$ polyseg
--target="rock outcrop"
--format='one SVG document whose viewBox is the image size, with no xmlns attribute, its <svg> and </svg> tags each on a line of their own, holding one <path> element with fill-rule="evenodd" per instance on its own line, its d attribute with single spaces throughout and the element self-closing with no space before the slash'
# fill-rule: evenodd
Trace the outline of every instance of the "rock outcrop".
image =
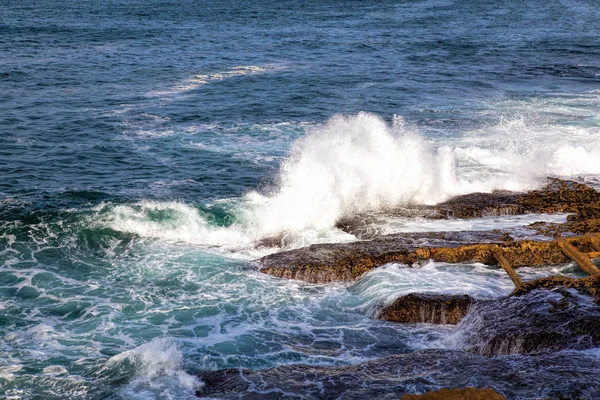
<svg viewBox="0 0 600 400">
<path fill-rule="evenodd" d="M 421 394 L 445 388 L 460 388 L 471 387 L 481 382 L 507 398 L 535 399 L 540 398 L 589 399 L 600 398 L 600 385 L 595 371 L 600 371 L 600 362 L 598 358 L 579 353 L 546 354 L 534 357 L 526 356 L 506 356 L 491 358 L 462 351 L 442 350 L 426 350 L 391 356 L 357 365 L 338 367 L 291 365 L 256 371 L 241 369 L 232 369 L 200 373 L 199 376 L 206 385 L 198 392 L 199 396 L 223 399 L 284 399 L 288 398 L 317 399 L 398 399 L 405 394 Z"/>
<path fill-rule="evenodd" d="M 491 231 L 487 232 L 458 232 L 408 233 L 377 236 L 371 240 L 348 243 L 318 244 L 303 248 L 273 254 L 259 259 L 262 272 L 283 278 L 302 280 L 313 283 L 323 283 L 341 280 L 354 280 L 369 270 L 385 264 L 395 262 L 409 265 L 429 259 L 436 261 L 454 263 L 475 261 L 487 264 L 497 264 L 490 245 L 495 244 L 501 245 L 503 254 L 513 267 L 563 263 L 570 261 L 550 238 L 546 241 L 515 241 L 507 232 Z M 563 234 L 585 233 L 600 230 L 600 192 L 580 183 L 552 179 L 546 188 L 522 194 L 506 192 L 496 192 L 489 194 L 478 193 L 457 197 L 436 206 L 434 211 L 430 208 L 420 208 L 418 212 L 425 213 L 431 218 L 446 218 L 453 217 L 469 218 L 487 215 L 504 215 L 513 213 L 572 212 L 565 224 L 536 223 L 532 228 L 545 235 L 553 236 Z M 568 238 L 582 253 L 595 251 L 585 238 Z M 352 221 L 344 221 L 340 226 L 352 227 Z M 354 226 L 354 230 L 367 229 Z"/>
<path fill-rule="evenodd" d="M 471 238 L 464 236 L 465 232 L 459 233 L 439 233 L 426 235 L 427 241 L 433 245 L 417 247 L 418 241 L 413 236 L 405 234 L 391 235 L 370 241 L 332 244 L 318 244 L 303 248 L 272 254 L 260 259 L 261 272 L 282 278 L 301 280 L 312 283 L 325 283 L 333 281 L 351 281 L 374 268 L 390 263 L 400 263 L 408 265 L 428 260 L 451 263 L 476 262 L 493 265 L 497 262 L 492 250 L 495 245 L 499 245 L 507 261 L 514 267 L 565 263 L 570 261 L 557 244 L 551 241 L 536 242 L 531 240 L 508 242 L 503 242 L 500 233 L 473 234 Z M 585 237 L 573 237 L 566 240 L 585 253 L 593 251 Z M 494 240 L 487 243 L 469 244 L 472 238 L 483 240 Z"/>
<path fill-rule="evenodd" d="M 559 287 L 552 290 L 536 289 L 525 294 L 495 300 L 478 302 L 462 321 L 454 335 L 458 348 L 486 356 L 494 356 L 510 354 L 537 354 L 569 349 L 582 350 L 600 345 L 600 308 L 591 296 L 583 295 L 574 289 Z"/>
<path fill-rule="evenodd" d="M 397 299 L 390 305 L 386 307 L 379 313 L 378 317 L 391 322 L 406 323 L 450 324 L 454 325 L 458 324 L 461 320 L 470 310 L 473 304 L 475 304 L 475 299 L 467 295 L 453 295 L 421 294 L 417 293 L 402 296 Z"/>
<path fill-rule="evenodd" d="M 435 206 L 439 218 L 476 218 L 488 216 L 501 216 L 523 214 L 527 212 L 526 208 L 519 204 L 519 197 L 521 194 L 512 192 L 502 191 L 495 191 L 491 193 L 474 193 L 455 197 L 449 200 Z"/>
<path fill-rule="evenodd" d="M 571 288 L 576 290 L 580 294 L 592 296 L 596 303 L 600 305 L 600 275 L 594 275 L 583 278 L 574 278 L 562 276 L 549 276 L 525 282 L 513 292 L 513 296 L 522 296 L 534 290 L 539 289 Z"/>
</svg>

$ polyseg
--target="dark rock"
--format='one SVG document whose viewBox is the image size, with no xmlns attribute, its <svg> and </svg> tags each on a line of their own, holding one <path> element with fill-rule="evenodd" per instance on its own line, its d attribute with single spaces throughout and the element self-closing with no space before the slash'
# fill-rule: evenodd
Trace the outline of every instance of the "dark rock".
<svg viewBox="0 0 600 400">
<path fill-rule="evenodd" d="M 457 248 L 470 243 L 485 242 L 499 242 L 501 237 L 500 233 L 490 232 L 444 232 L 440 233 L 413 233 L 386 235 L 370 241 L 363 241 L 347 243 L 317 244 L 308 247 L 276 253 L 264 257 L 259 260 L 262 272 L 283 278 L 302 280 L 313 283 L 323 283 L 342 280 L 354 280 L 373 268 L 393 262 L 397 262 L 410 265 L 420 260 L 431 258 L 429 250 L 421 254 L 420 248 L 426 244 L 434 246 Z M 450 253 L 441 251 L 440 258 L 449 257 Z M 463 261 L 473 255 L 472 249 L 468 255 L 462 255 Z"/>
<path fill-rule="evenodd" d="M 488 216 L 501 216 L 521 214 L 526 212 L 524 207 L 520 205 L 518 201 L 520 193 L 504 191 L 495 191 L 491 193 L 474 193 L 455 197 L 445 202 L 437 204 L 436 208 L 440 216 L 447 218 L 476 218 Z"/>
<path fill-rule="evenodd" d="M 293 398 L 312 399 L 397 399 L 406 394 L 420 394 L 444 388 L 490 387 L 508 398 L 530 399 L 547 398 L 582 399 L 600 398 L 600 386 L 598 382 L 600 363 L 599 358 L 579 353 L 567 353 L 547 354 L 534 357 L 526 356 L 505 356 L 490 358 L 460 351 L 442 350 L 425 350 L 408 354 L 396 355 L 356 365 L 337 367 L 290 365 L 259 371 L 239 369 L 199 373 L 206 386 L 197 395 L 222 399 L 289 399 Z"/>
<path fill-rule="evenodd" d="M 565 349 L 585 349 L 600 345 L 600 308 L 591 296 L 583 295 L 572 289 L 558 288 L 551 291 L 536 289 L 520 296 L 513 296 L 497 300 L 478 302 L 460 324 L 454 338 L 461 349 L 487 356 L 495 356 L 507 354 L 536 354 L 559 351 Z"/>
<path fill-rule="evenodd" d="M 583 219 L 600 218 L 600 192 L 582 183 L 554 178 L 549 178 L 548 183 L 544 188 L 523 193 L 504 191 L 495 191 L 491 193 L 474 193 L 455 197 L 435 206 L 438 214 L 446 218 L 475 218 L 487 216 L 499 216 L 532 213 L 543 213 L 566 212 L 577 213 Z"/>
<path fill-rule="evenodd" d="M 383 309 L 379 315 L 379 318 L 392 322 L 407 323 L 455 324 L 458 324 L 463 317 L 468 313 L 475 301 L 476 300 L 467 295 L 450 295 L 420 294 L 409 294 L 398 298 L 389 306 Z"/>
<path fill-rule="evenodd" d="M 506 398 L 490 388 L 481 389 L 470 387 L 469 388 L 453 389 L 448 389 L 444 388 L 434 392 L 430 392 L 423 394 L 406 394 L 402 396 L 401 400 L 506 400 Z"/>
<path fill-rule="evenodd" d="M 594 275 L 584 278 L 574 278 L 562 276 L 549 276 L 525 282 L 513 292 L 513 296 L 522 296 L 536 289 L 552 289 L 561 287 L 568 288 L 572 288 L 578 291 L 580 294 L 587 295 L 594 297 L 596 303 L 600 305 L 600 275 Z"/>
<path fill-rule="evenodd" d="M 362 240 L 372 239 L 382 235 L 380 227 L 383 222 L 383 218 L 387 218 L 391 217 L 398 218 L 419 218 L 436 219 L 441 217 L 434 206 L 418 205 L 413 205 L 408 207 L 400 207 L 389 209 L 359 213 L 341 218 L 336 222 L 335 227 L 345 232 L 353 235 Z"/>
</svg>

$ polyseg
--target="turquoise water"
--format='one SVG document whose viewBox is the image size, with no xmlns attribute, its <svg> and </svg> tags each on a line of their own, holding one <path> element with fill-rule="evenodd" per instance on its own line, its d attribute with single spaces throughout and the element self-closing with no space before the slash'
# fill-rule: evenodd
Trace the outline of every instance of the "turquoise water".
<svg viewBox="0 0 600 400">
<path fill-rule="evenodd" d="M 336 220 L 351 214 L 416 203 L 432 204 L 457 194 L 498 189 L 521 190 L 539 186 L 547 174 L 599 183 L 600 8 L 592 1 L 475 2 L 471 1 L 379 2 L 143 2 L 121 0 L 96 2 L 0 1 L 0 352 L 0 394 L 14 399 L 61 398 L 191 398 L 201 384 L 194 372 L 232 367 L 264 368 L 293 363 L 342 365 L 424 348 L 446 348 L 447 327 L 398 326 L 373 319 L 378 306 L 392 300 L 394 295 L 420 290 L 461 292 L 487 298 L 509 293 L 512 282 L 498 270 L 478 265 L 433 264 L 415 271 L 391 264 L 351 284 L 312 285 L 261 275 L 254 259 L 281 249 L 260 247 L 260 239 L 278 237 L 284 250 L 318 242 L 352 241 L 357 238 L 334 228 Z M 383 219 L 381 231 L 484 229 L 526 225 L 530 219 L 489 219 L 464 224 Z M 526 276 L 577 272 L 569 265 L 522 272 Z"/>
</svg>

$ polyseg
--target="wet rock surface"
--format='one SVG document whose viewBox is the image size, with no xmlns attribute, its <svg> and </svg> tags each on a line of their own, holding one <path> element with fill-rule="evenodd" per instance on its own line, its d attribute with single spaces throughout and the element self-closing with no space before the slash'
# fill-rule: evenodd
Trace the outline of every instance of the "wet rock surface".
<svg viewBox="0 0 600 400">
<path fill-rule="evenodd" d="M 209 372 L 198 374 L 206 385 L 197 395 L 225 399 L 290 399 L 294 398 L 311 399 L 398 399 L 405 394 L 421 394 L 445 388 L 489 387 L 507 398 L 532 399 L 544 398 L 581 399 L 600 398 L 600 388 L 596 372 L 600 370 L 600 362 L 597 357 L 592 357 L 579 352 L 550 354 L 535 357 L 525 356 L 504 356 L 492 358 L 460 351 L 444 350 L 425 350 L 407 354 L 391 356 L 357 365 L 338 367 L 295 365 L 284 366 L 260 371 L 233 369 Z"/>
<path fill-rule="evenodd" d="M 519 197 L 523 194 L 504 191 L 495 191 L 491 193 L 474 193 L 455 197 L 445 202 L 436 205 L 435 208 L 439 216 L 445 218 L 475 218 L 489 216 L 501 216 L 523 214 L 528 210 L 519 203 Z"/>
<path fill-rule="evenodd" d="M 591 348 L 600 346 L 600 274 L 579 279 L 553 276 L 522 283 L 509 297 L 493 300 L 477 301 L 467 296 L 446 296 L 431 294 L 410 294 L 401 297 L 380 312 L 378 318 L 404 323 L 458 324 L 448 342 L 454 350 L 426 350 L 383 358 L 352 366 L 328 367 L 293 365 L 258 371 L 236 369 L 202 373 L 206 386 L 199 395 L 223 398 L 260 399 L 298 398 L 313 399 L 344 398 L 352 399 L 423 398 L 480 398 L 493 398 L 478 389 L 485 385 L 506 398 L 533 399 L 541 398 L 584 399 L 600 398 L 600 358 L 585 353 Z M 599 254 L 600 236 L 572 236 L 600 230 L 600 193 L 586 185 L 552 178 L 546 188 L 525 193 L 497 192 L 488 194 L 478 193 L 457 197 L 434 207 L 424 207 L 400 211 L 424 218 L 470 218 L 531 213 L 572 212 L 565 223 L 537 223 L 529 227 L 549 239 L 540 241 L 515 240 L 507 231 L 410 233 L 382 235 L 372 228 L 378 216 L 364 215 L 339 221 L 338 228 L 367 240 L 352 243 L 322 244 L 274 254 L 260 259 L 261 271 L 275 276 L 317 283 L 356 279 L 369 270 L 388 263 L 414 264 L 427 260 L 451 263 L 469 262 L 498 263 L 492 249 L 497 248 L 512 267 L 557 264 L 570 261 L 553 237 L 564 235 L 567 242 L 587 257 Z"/>
<path fill-rule="evenodd" d="M 512 295 L 519 296 L 524 295 L 534 290 L 539 289 L 571 288 L 581 294 L 591 296 L 597 304 L 600 304 L 600 275 L 595 275 L 583 278 L 574 278 L 562 276 L 551 276 L 523 282 L 522 286 L 516 288 Z"/>
<path fill-rule="evenodd" d="M 386 235 L 373 240 L 347 243 L 317 244 L 298 249 L 276 253 L 264 257 L 259 260 L 262 272 L 283 278 L 302 280 L 313 283 L 324 283 L 339 280 L 354 280 L 366 272 L 378 266 L 393 262 L 412 264 L 421 259 L 429 259 L 429 253 L 423 253 L 421 257 L 417 250 L 426 243 L 440 247 L 456 248 L 473 243 L 486 242 L 500 242 L 502 238 L 501 234 L 494 232 L 445 232 L 441 233 L 413 233 Z"/>
<path fill-rule="evenodd" d="M 406 323 L 457 324 L 458 324 L 475 303 L 475 299 L 467 295 L 445 295 L 413 293 L 398 298 L 390 305 L 386 307 L 379 313 L 378 317 L 391 322 Z"/>
<path fill-rule="evenodd" d="M 593 297 L 579 293 L 577 290 L 559 287 L 552 290 L 535 289 L 525 294 L 495 300 L 478 302 L 462 321 L 453 337 L 460 349 L 486 356 L 494 356 L 510 354 L 537 354 L 560 351 L 566 349 L 586 349 L 600 345 L 600 307 L 595 302 Z"/>
<path fill-rule="evenodd" d="M 492 251 L 492 245 L 499 244 L 507 260 L 514 267 L 564 263 L 571 261 L 554 242 L 519 241 L 507 243 L 499 232 L 444 232 L 446 233 L 412 234 L 403 234 L 391 235 L 370 241 L 335 244 L 318 244 L 303 248 L 273 254 L 260 259 L 261 272 L 283 278 L 303 280 L 312 283 L 323 283 L 342 280 L 348 281 L 356 279 L 372 269 L 390 263 L 400 263 L 408 265 L 429 260 L 448 263 L 477 262 L 493 265 L 497 263 Z M 585 243 L 581 243 L 580 251 L 588 251 L 589 246 Z M 428 242 L 429 246 L 418 246 L 424 241 Z"/>
</svg>

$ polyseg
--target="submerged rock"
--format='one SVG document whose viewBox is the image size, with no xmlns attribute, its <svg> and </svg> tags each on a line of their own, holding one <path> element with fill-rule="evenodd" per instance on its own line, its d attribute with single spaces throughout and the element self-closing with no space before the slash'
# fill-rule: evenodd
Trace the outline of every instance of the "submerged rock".
<svg viewBox="0 0 600 400">
<path fill-rule="evenodd" d="M 495 300 L 478 302 L 460 324 L 453 338 L 458 348 L 486 356 L 494 356 L 510 354 L 538 354 L 568 349 L 586 349 L 600 345 L 600 308 L 591 296 L 581 294 L 574 289 L 558 288 L 553 290 L 535 289 L 525 294 Z"/>
<path fill-rule="evenodd" d="M 444 388 L 490 387 L 508 398 L 531 399 L 546 398 L 583 399 L 600 398 L 600 387 L 597 376 L 600 371 L 600 359 L 580 353 L 562 353 L 537 356 L 501 356 L 494 359 L 460 351 L 442 350 L 425 350 L 407 354 L 391 356 L 357 365 L 338 367 L 290 365 L 259 371 L 236 369 L 199 373 L 205 385 L 198 395 L 223 399 L 289 399 L 293 398 L 312 399 L 398 399 L 405 394 L 420 394 Z"/>
<path fill-rule="evenodd" d="M 402 396 L 401 400 L 503 400 L 507 399 L 492 389 L 488 388 L 483 389 L 470 387 L 469 388 L 453 389 L 441 389 L 437 391 L 430 392 L 423 394 L 407 394 Z"/>
<path fill-rule="evenodd" d="M 379 314 L 379 318 L 392 322 L 405 323 L 458 324 L 470 310 L 472 305 L 475 304 L 475 299 L 467 295 L 452 295 L 420 294 L 409 294 L 398 298 L 390 305 L 384 308 Z"/>
</svg>

